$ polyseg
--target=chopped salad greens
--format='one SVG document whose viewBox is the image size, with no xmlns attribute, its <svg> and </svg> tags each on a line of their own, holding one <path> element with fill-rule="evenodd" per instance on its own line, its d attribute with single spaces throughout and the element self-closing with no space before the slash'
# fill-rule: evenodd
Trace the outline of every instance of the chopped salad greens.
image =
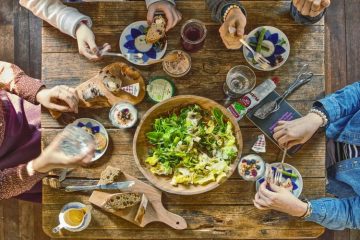
<svg viewBox="0 0 360 240">
<path fill-rule="evenodd" d="M 211 112 L 203 109 L 197 105 L 190 105 L 181 109 L 179 114 L 172 113 L 170 116 L 157 118 L 154 122 L 153 127 L 153 131 L 147 133 L 147 138 L 153 147 L 149 152 L 146 162 L 149 166 L 152 173 L 157 175 L 172 176 L 171 184 L 175 186 L 179 184 L 184 184 L 205 185 L 211 182 L 220 182 L 226 178 L 227 174 L 230 169 L 230 165 L 237 156 L 238 150 L 232 124 L 229 120 L 225 120 L 222 112 L 216 108 Z"/>
</svg>

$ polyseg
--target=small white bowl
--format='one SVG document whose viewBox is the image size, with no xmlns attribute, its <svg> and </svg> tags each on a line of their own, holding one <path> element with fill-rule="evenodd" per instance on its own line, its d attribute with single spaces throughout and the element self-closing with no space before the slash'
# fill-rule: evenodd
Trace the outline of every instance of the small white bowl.
<svg viewBox="0 0 360 240">
<path fill-rule="evenodd" d="M 109 113 L 109 118 L 112 124 L 116 127 L 122 129 L 130 128 L 134 126 L 137 122 L 138 118 L 138 112 L 137 110 L 132 104 L 124 102 L 119 102 L 121 103 L 114 104 Z M 126 125 L 120 125 L 116 118 L 115 117 L 115 112 L 125 110 L 123 109 L 127 109 L 134 115 L 134 119 L 131 122 Z"/>
</svg>

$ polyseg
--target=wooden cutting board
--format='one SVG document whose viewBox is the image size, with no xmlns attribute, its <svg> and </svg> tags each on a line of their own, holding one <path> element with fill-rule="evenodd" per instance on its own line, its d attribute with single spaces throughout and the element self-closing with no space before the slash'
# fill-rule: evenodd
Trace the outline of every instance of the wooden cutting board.
<svg viewBox="0 0 360 240">
<path fill-rule="evenodd" d="M 144 99 L 145 95 L 145 83 L 140 71 L 122 62 L 116 62 L 107 66 L 100 70 L 98 74 L 90 79 L 82 83 L 75 88 L 77 93 L 79 97 L 79 107 L 84 108 L 97 108 L 110 107 L 115 104 L 119 102 L 127 102 L 135 105 L 139 103 Z M 134 96 L 129 93 L 125 91 L 121 90 L 115 93 L 108 90 L 105 86 L 103 82 L 105 75 L 121 80 L 121 86 L 123 87 L 138 83 L 140 90 L 138 96 Z M 84 99 L 83 92 L 90 88 L 92 86 L 96 86 L 97 89 L 100 90 L 103 96 L 99 96 L 89 100 Z M 50 111 L 51 115 L 56 119 L 60 117 L 62 113 L 55 111 Z"/>
<path fill-rule="evenodd" d="M 141 181 L 136 178 L 129 175 L 123 173 L 117 181 L 134 181 L 135 185 L 125 191 L 120 190 L 116 192 L 125 192 L 142 193 L 145 197 L 145 199 L 143 195 L 141 203 L 123 210 L 109 211 L 106 209 L 104 207 L 106 200 L 115 192 L 95 191 L 93 192 L 89 199 L 90 202 L 106 211 L 110 212 L 116 215 L 141 227 L 144 227 L 148 224 L 152 222 L 162 222 L 175 229 L 179 229 L 179 230 L 187 228 L 187 224 L 184 218 L 180 216 L 170 212 L 163 206 L 161 198 L 162 196 L 162 192 L 155 188 Z"/>
</svg>

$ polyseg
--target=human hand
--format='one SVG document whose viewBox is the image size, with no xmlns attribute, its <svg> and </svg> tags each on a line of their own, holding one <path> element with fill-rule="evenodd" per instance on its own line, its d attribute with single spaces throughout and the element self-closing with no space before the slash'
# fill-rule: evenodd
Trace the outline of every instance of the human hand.
<svg viewBox="0 0 360 240">
<path fill-rule="evenodd" d="M 109 51 L 111 47 L 108 43 L 106 43 L 101 47 L 100 48 L 96 45 L 94 33 L 92 31 L 86 24 L 82 23 L 80 23 L 80 24 L 76 31 L 76 36 L 78 45 L 79 53 L 81 54 L 90 60 L 96 61 L 97 60 L 101 59 L 102 55 L 103 52 L 108 51 Z"/>
<path fill-rule="evenodd" d="M 232 8 L 226 17 L 225 21 L 221 26 L 219 30 L 220 35 L 225 46 L 229 49 L 239 49 L 242 45 L 240 41 L 241 38 L 243 38 L 245 28 L 246 24 L 247 21 L 245 16 L 242 11 L 238 8 Z"/>
<path fill-rule="evenodd" d="M 306 16 L 315 17 L 321 14 L 324 9 L 328 7 L 329 7 L 331 1 L 329 0 L 293 0 L 293 4 L 298 11 L 303 15 Z"/>
<path fill-rule="evenodd" d="M 275 127 L 273 137 L 278 143 L 282 147 L 290 148 L 295 145 L 302 144 L 308 141 L 320 127 L 323 123 L 323 119 L 315 113 L 310 113 L 305 116 L 301 118 L 290 121 L 279 121 L 277 127 Z"/>
<path fill-rule="evenodd" d="M 165 30 L 168 31 L 172 28 L 180 21 L 181 21 L 182 17 L 181 13 L 179 12 L 173 4 L 165 0 L 161 1 L 159 1 L 151 4 L 148 8 L 147 19 L 147 20 L 150 25 L 153 21 L 154 17 L 156 11 L 161 11 L 165 14 L 167 21 L 167 25 Z"/>
<path fill-rule="evenodd" d="M 260 186 L 258 192 L 257 192 L 253 201 L 255 207 L 261 210 L 266 210 L 271 209 L 289 214 L 290 215 L 300 217 L 306 214 L 307 208 L 307 204 L 298 199 L 289 191 L 282 187 L 280 187 L 274 184 L 270 184 L 271 191 L 266 188 L 268 182 L 263 182 Z"/>
<path fill-rule="evenodd" d="M 41 155 L 32 162 L 32 166 L 35 171 L 42 173 L 46 173 L 54 169 L 59 168 L 73 168 L 80 165 L 86 165 L 91 162 L 95 152 L 95 147 L 93 143 L 88 144 L 88 151 L 78 155 L 74 156 L 67 155 L 62 151 L 61 147 L 61 143 L 68 137 L 67 133 L 63 132 L 58 135 L 55 138 L 51 143 L 41 154 Z"/>
<path fill-rule="evenodd" d="M 75 89 L 73 88 L 67 87 L 69 86 L 59 85 L 61 86 L 57 86 L 50 89 L 45 89 L 47 88 L 42 89 L 37 93 L 36 98 L 37 102 L 49 109 L 52 110 L 63 112 L 71 112 L 78 113 L 78 107 L 79 97 Z"/>
</svg>

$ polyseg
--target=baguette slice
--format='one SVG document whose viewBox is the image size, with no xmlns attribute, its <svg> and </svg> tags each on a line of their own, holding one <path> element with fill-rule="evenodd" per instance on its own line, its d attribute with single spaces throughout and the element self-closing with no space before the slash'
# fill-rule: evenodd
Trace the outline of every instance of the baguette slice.
<svg viewBox="0 0 360 240">
<path fill-rule="evenodd" d="M 99 184 L 110 184 L 119 181 L 122 175 L 122 174 L 121 170 L 110 166 L 108 166 L 101 174 L 101 175 L 100 179 Z"/>
<path fill-rule="evenodd" d="M 163 17 L 159 15 L 154 17 L 154 21 L 153 22 L 149 28 L 146 37 L 146 42 L 149 43 L 154 43 L 158 41 L 165 36 L 165 31 L 166 21 Z"/>
<path fill-rule="evenodd" d="M 135 193 L 119 193 L 115 194 L 112 194 L 106 201 L 104 205 L 104 208 L 110 211 L 115 211 L 124 209 L 130 207 L 134 206 L 140 202 L 141 200 L 141 194 Z"/>
</svg>

